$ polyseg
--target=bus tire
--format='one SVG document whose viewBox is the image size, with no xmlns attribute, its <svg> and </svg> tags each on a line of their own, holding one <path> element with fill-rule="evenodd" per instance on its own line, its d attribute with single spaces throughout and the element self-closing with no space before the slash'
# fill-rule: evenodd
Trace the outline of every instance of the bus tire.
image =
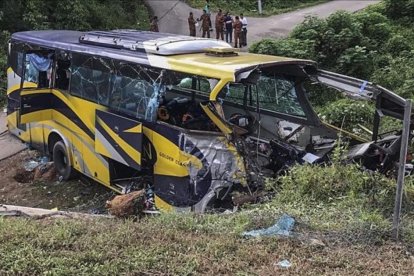
<svg viewBox="0 0 414 276">
<path fill-rule="evenodd" d="M 70 164 L 69 160 L 69 156 L 65 145 L 63 141 L 59 141 L 54 144 L 53 151 L 53 158 L 54 166 L 58 175 L 62 177 L 61 180 L 66 180 L 64 181 L 71 179 L 74 175 L 74 171 Z"/>
</svg>

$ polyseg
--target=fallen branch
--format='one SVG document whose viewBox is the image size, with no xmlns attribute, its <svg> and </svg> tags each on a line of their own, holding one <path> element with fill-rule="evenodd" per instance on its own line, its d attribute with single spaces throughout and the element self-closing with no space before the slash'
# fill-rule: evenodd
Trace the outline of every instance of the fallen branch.
<svg viewBox="0 0 414 276">
<path fill-rule="evenodd" d="M 73 212 L 61 211 L 57 211 L 39 208 L 26 207 L 22 206 L 8 205 L 0 205 L 0 216 L 8 216 L 25 217 L 38 220 L 47 218 L 51 217 L 78 218 L 115 218 L 110 215 L 104 215 L 92 214 Z"/>
</svg>

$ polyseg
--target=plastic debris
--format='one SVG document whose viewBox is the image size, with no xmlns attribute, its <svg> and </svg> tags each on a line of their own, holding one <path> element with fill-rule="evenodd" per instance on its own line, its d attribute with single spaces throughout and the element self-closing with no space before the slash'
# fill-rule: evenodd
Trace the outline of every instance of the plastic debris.
<svg viewBox="0 0 414 276">
<path fill-rule="evenodd" d="M 42 156 L 44 157 L 37 158 L 37 160 L 30 160 L 25 163 L 24 166 L 23 166 L 26 171 L 31 172 L 39 166 L 39 165 L 48 163 L 49 162 L 49 158 L 46 156 Z"/>
<path fill-rule="evenodd" d="M 266 228 L 255 230 L 244 232 L 242 235 L 246 237 L 251 237 L 270 236 L 278 235 L 283 236 L 290 236 L 291 234 L 291 230 L 293 229 L 295 221 L 294 218 L 286 214 L 283 214 L 275 224 L 268 228 Z"/>
<path fill-rule="evenodd" d="M 286 269 L 291 267 L 292 266 L 291 262 L 285 259 L 286 260 L 283 260 L 277 263 L 276 265 L 282 268 L 286 268 Z"/>
<path fill-rule="evenodd" d="M 37 166 L 39 166 L 40 163 L 34 160 L 31 160 L 27 162 L 24 165 L 24 169 L 29 172 L 33 171 Z"/>
</svg>

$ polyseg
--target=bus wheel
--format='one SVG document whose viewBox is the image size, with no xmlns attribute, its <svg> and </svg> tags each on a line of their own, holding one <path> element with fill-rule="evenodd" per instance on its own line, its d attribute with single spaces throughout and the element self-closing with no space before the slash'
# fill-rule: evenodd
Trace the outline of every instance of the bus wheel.
<svg viewBox="0 0 414 276">
<path fill-rule="evenodd" d="M 67 150 L 65 144 L 61 141 L 57 141 L 59 142 L 56 142 L 53 148 L 53 156 L 54 166 L 57 172 L 62 178 L 62 180 L 67 180 L 71 179 L 74 175 L 74 171 L 70 164 L 68 155 Z"/>
</svg>

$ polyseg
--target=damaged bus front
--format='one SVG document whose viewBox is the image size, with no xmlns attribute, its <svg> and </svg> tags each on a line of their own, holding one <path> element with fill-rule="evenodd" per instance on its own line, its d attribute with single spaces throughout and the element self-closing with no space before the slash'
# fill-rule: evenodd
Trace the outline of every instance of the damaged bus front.
<svg viewBox="0 0 414 276">
<path fill-rule="evenodd" d="M 397 171 L 398 160 L 401 146 L 402 132 L 400 128 L 386 135 L 379 134 L 380 121 L 382 117 L 389 116 L 397 120 L 403 121 L 406 100 L 384 88 L 362 80 L 317 69 L 315 64 L 311 62 L 298 61 L 257 66 L 237 73 L 233 82 L 221 83 L 211 92 L 209 103 L 202 105 L 205 112 L 223 133 L 228 141 L 233 144 L 246 172 L 246 182 L 250 192 L 263 186 L 266 177 L 274 177 L 296 163 L 320 163 L 329 162 L 329 155 L 335 147 L 340 132 L 349 145 L 348 153 L 343 157 L 344 161 L 361 163 L 364 168 L 386 174 Z M 376 109 L 371 141 L 321 121 L 312 108 L 308 99 L 304 84 L 309 82 L 333 88 L 356 100 L 376 101 Z M 412 165 L 408 164 L 405 169 L 408 174 L 412 172 Z M 413 123 L 407 122 L 410 126 L 410 140 L 412 140 Z M 210 198 L 219 194 L 217 190 L 211 190 Z M 217 185 L 211 188 L 225 188 Z M 225 191 L 224 195 L 228 195 L 229 191 Z"/>
</svg>

